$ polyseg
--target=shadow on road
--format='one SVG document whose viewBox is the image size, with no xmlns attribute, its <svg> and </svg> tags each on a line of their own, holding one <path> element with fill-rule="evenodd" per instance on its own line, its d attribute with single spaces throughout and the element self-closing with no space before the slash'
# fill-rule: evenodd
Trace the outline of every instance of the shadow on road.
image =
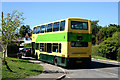
<svg viewBox="0 0 120 80">
<path fill-rule="evenodd" d="M 92 61 L 90 66 L 79 66 L 81 65 L 77 66 L 79 65 L 68 68 L 66 69 L 93 69 L 102 68 L 115 67 L 119 67 L 119 65 L 118 64 L 114 64 L 104 63 L 100 62 Z"/>
<path fill-rule="evenodd" d="M 117 64 L 113 64 L 100 62 L 96 61 L 92 61 L 90 66 L 82 66 L 84 65 L 80 66 L 82 65 L 73 66 L 65 69 L 93 69 L 102 68 L 115 67 L 119 67 L 119 65 Z M 28 60 L 35 60 L 36 62 L 36 59 L 31 57 L 24 57 L 21 59 Z M 44 62 L 42 62 L 37 63 L 40 64 Z M 48 62 L 48 64 L 49 64 L 49 63 Z M 52 65 L 52 64 L 51 63 L 51 65 Z M 64 68 L 64 67 L 63 66 L 63 68 Z"/>
</svg>

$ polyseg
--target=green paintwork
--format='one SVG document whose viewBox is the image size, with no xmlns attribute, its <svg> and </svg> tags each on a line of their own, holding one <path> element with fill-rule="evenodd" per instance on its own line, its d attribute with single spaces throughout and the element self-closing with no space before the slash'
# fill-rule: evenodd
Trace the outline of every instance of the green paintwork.
<svg viewBox="0 0 120 80">
<path fill-rule="evenodd" d="M 67 32 L 62 32 L 64 33 L 54 33 L 56 34 L 52 33 L 54 34 L 50 34 L 38 35 L 38 36 L 36 40 L 36 44 L 38 41 L 67 41 Z"/>
<path fill-rule="evenodd" d="M 68 41 L 78 41 L 77 38 L 77 36 L 82 36 L 82 38 L 81 42 L 91 42 L 92 40 L 92 34 L 82 33 L 68 33 L 69 37 L 68 35 Z"/>
<path fill-rule="evenodd" d="M 82 42 L 91 42 L 92 40 L 92 34 L 82 33 L 72 33 L 72 34 L 69 32 L 65 32 L 61 33 L 56 33 L 54 34 L 55 33 L 51 34 L 38 35 L 38 36 L 36 40 L 36 43 L 38 43 L 38 41 L 47 41 L 45 42 L 50 41 L 55 42 L 53 41 L 61 42 L 65 42 L 69 41 L 67 42 L 74 41 L 78 41 L 77 38 L 77 36 L 82 36 L 83 37 Z M 69 38 L 68 36 L 69 34 Z"/>
<path fill-rule="evenodd" d="M 39 58 L 39 60 L 46 61 L 46 62 L 53 63 L 54 56 L 45 54 L 40 53 Z"/>
<path fill-rule="evenodd" d="M 39 60 L 47 62 L 54 64 L 54 59 L 56 56 L 44 54 L 41 53 L 39 56 Z M 65 60 L 63 64 L 62 62 L 62 58 L 58 56 L 57 56 L 59 63 L 58 61 L 58 65 L 62 66 L 66 66 L 67 60 L 67 58 L 63 59 Z"/>
<path fill-rule="evenodd" d="M 91 62 L 91 58 L 87 57 L 83 58 L 85 57 L 75 58 L 69 58 L 69 59 L 64 57 L 56 56 L 44 54 L 41 53 L 39 56 L 39 60 L 47 62 L 54 64 L 54 58 L 57 57 L 58 59 L 58 65 L 61 66 L 65 67 L 74 66 L 78 66 L 81 65 L 79 66 L 84 65 L 89 65 Z M 82 61 L 82 63 L 76 63 L 76 61 Z M 62 63 L 62 58 L 64 60 Z"/>
</svg>

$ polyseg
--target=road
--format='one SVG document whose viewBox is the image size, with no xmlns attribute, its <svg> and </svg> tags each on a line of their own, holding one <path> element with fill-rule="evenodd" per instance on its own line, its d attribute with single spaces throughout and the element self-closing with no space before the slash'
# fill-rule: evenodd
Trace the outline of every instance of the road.
<svg viewBox="0 0 120 80">
<path fill-rule="evenodd" d="M 66 72 L 66 75 L 64 79 L 62 80 L 84 80 L 84 79 L 86 80 L 91 79 L 91 80 L 95 79 L 96 80 L 95 78 L 105 78 L 103 79 L 107 80 L 108 77 L 108 80 L 118 80 L 118 72 L 119 64 L 116 62 L 112 62 L 101 60 L 92 59 L 92 61 L 91 66 L 87 67 L 89 66 L 85 67 L 76 67 L 68 69 L 60 67 L 63 71 L 64 70 L 63 72 Z M 59 67 L 57 68 L 58 67 L 51 64 L 46 63 L 39 61 L 37 61 L 37 65 L 38 64 L 39 64 L 43 65 L 46 70 L 52 70 L 52 69 L 54 70 L 55 69 L 59 71 L 56 72 L 60 72 L 58 69 Z M 46 78 L 56 78 L 58 76 L 59 77 L 57 74 L 57 73 L 53 75 L 52 73 L 50 73 L 49 72 L 49 76 L 45 74 L 41 75 L 37 76 L 37 77 L 35 76 L 34 78 L 42 78 L 40 77 L 44 75 Z M 62 75 L 65 73 L 60 73 L 60 75 Z M 36 60 L 31 60 L 35 62 L 36 62 Z M 51 77 L 50 74 L 51 74 L 53 76 Z M 30 59 L 29 57 L 28 59 Z M 56 77 L 55 76 L 56 74 Z"/>
<path fill-rule="evenodd" d="M 65 70 L 67 73 L 66 77 L 69 78 L 118 78 L 118 70 L 119 66 L 118 63 L 105 61 L 93 59 L 92 60 L 91 66 L 87 67 L 76 68 L 70 69 L 65 69 Z"/>
</svg>

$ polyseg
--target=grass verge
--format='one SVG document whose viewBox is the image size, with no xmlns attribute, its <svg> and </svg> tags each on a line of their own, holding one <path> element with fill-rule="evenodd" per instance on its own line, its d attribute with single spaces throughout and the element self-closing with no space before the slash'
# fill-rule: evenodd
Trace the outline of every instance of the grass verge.
<svg viewBox="0 0 120 80">
<path fill-rule="evenodd" d="M 7 69 L 5 65 L 2 65 L 2 80 L 8 79 L 12 79 L 10 78 L 15 79 L 26 78 L 27 77 L 37 75 L 41 73 L 42 73 L 43 69 L 43 67 L 42 66 L 35 63 L 30 62 L 27 60 L 20 59 L 7 57 L 6 60 L 9 66 L 12 70 L 14 72 L 11 72 Z"/>
<path fill-rule="evenodd" d="M 92 56 L 92 58 L 97 59 L 105 60 L 112 61 L 116 61 L 117 63 L 117 60 L 113 60 L 105 58 L 106 57 L 96 56 Z"/>
<path fill-rule="evenodd" d="M 113 60 L 105 58 L 106 57 L 99 56 L 98 51 L 98 45 L 92 45 L 92 51 L 91 56 L 92 58 L 99 59 L 111 61 L 116 61 L 117 63 L 117 60 Z"/>
</svg>

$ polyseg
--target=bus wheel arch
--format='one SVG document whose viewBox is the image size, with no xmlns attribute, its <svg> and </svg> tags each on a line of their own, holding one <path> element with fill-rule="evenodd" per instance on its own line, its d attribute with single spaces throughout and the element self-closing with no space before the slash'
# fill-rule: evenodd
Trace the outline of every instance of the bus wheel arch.
<svg viewBox="0 0 120 80">
<path fill-rule="evenodd" d="M 58 58 L 59 57 L 54 57 L 54 65 L 58 66 L 59 61 Z"/>
</svg>

